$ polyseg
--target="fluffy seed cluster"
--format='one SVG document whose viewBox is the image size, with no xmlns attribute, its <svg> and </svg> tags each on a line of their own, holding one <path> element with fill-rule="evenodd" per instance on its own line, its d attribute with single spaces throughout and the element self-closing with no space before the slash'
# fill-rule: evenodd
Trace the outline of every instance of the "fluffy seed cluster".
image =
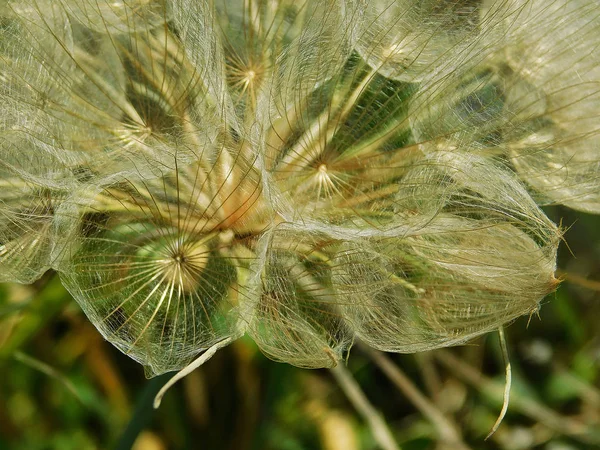
<svg viewBox="0 0 600 450">
<path fill-rule="evenodd" d="M 537 309 L 539 301 L 557 286 L 554 274 L 559 231 L 537 206 L 557 202 L 587 212 L 600 213 L 600 5 L 594 0 L 127 0 L 3 0 L 0 9 L 0 281 L 31 283 L 51 267 L 105 338 L 156 374 L 186 366 L 202 350 L 247 333 L 268 357 L 303 367 L 333 367 L 357 338 L 381 351 L 412 352 L 460 343 Z"/>
</svg>

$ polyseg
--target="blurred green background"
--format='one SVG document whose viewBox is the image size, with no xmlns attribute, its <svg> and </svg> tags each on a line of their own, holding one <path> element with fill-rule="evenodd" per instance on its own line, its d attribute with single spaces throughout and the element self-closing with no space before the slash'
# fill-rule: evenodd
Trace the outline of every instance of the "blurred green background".
<svg viewBox="0 0 600 450">
<path fill-rule="evenodd" d="M 30 286 L 0 285 L 0 449 L 21 450 L 54 449 L 66 450 L 115 449 L 157 450 L 166 449 L 266 449 L 289 450 L 313 449 L 344 450 L 384 448 L 387 431 L 396 442 L 387 446 L 411 450 L 467 448 L 474 449 L 530 449 L 559 450 L 600 448 L 600 218 L 553 207 L 546 212 L 566 230 L 559 258 L 559 276 L 564 280 L 558 291 L 544 300 L 538 316 L 520 318 L 506 330 L 513 372 L 511 401 L 505 421 L 489 440 L 484 440 L 501 410 L 505 368 L 496 333 L 486 336 L 466 346 L 413 355 L 389 355 L 384 359 L 355 345 L 346 366 L 334 373 L 326 370 L 302 370 L 265 359 L 249 339 L 243 339 L 218 353 L 211 361 L 168 391 L 159 410 L 152 410 L 153 396 L 169 377 L 169 373 L 147 381 L 143 368 L 102 339 L 52 273 Z M 359 386 L 365 397 L 358 394 L 347 396 L 347 390 Z M 387 375 L 380 365 L 390 363 Z"/>
</svg>

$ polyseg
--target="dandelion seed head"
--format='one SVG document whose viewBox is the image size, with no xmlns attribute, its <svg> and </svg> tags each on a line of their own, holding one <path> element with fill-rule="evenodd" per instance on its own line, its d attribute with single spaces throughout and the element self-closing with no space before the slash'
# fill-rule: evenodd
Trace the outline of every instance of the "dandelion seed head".
<svg viewBox="0 0 600 450">
<path fill-rule="evenodd" d="M 538 0 L 423 2 L 409 0 L 197 1 L 24 0 L 0 11 L 9 20 L 0 40 L 0 174 L 0 262 L 7 279 L 29 283 L 52 267 L 102 335 L 155 373 L 182 368 L 203 351 L 247 333 L 270 358 L 304 367 L 330 367 L 342 358 L 356 337 L 380 350 L 411 352 L 458 344 L 536 309 L 540 300 L 557 286 L 554 274 L 560 231 L 543 213 L 538 203 L 559 203 L 590 212 L 598 212 L 597 99 L 597 5 L 587 0 L 558 0 L 550 5 Z"/>
</svg>

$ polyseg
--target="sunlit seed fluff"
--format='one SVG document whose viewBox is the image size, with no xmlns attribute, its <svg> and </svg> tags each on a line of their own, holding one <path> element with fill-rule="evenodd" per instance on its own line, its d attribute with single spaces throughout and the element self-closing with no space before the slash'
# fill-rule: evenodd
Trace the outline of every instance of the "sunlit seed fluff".
<svg viewBox="0 0 600 450">
<path fill-rule="evenodd" d="M 504 45 L 509 67 L 514 71 L 507 94 L 508 99 L 506 109 L 522 122 L 506 133 L 510 157 L 525 181 L 542 193 L 545 201 L 560 203 L 583 211 L 600 213 L 600 124 L 598 120 L 598 103 L 600 99 L 600 60 L 597 49 L 600 44 L 600 15 L 597 2 L 586 0 L 574 0 L 567 2 L 551 2 L 532 1 L 525 9 L 522 1 L 510 6 L 524 9 L 509 31 L 512 36 Z M 552 30 L 546 30 L 541 23 L 556 23 Z"/>
<path fill-rule="evenodd" d="M 407 0 L 200 1 L 23 0 L 1 6 L 0 51 L 0 170 L 3 184 L 0 207 L 0 264 L 8 281 L 31 282 L 51 266 L 103 336 L 154 374 L 183 368 L 205 350 L 203 361 L 225 344 L 247 333 L 269 358 L 303 367 L 332 367 L 342 359 L 356 338 L 380 350 L 410 352 L 458 344 L 538 309 L 539 301 L 556 287 L 555 264 L 560 232 L 533 200 L 559 202 L 593 212 L 597 205 L 596 98 L 593 47 L 598 6 L 578 0 L 557 0 L 546 6 L 538 0 L 423 2 Z M 569 69 L 555 70 L 564 60 Z"/>
</svg>

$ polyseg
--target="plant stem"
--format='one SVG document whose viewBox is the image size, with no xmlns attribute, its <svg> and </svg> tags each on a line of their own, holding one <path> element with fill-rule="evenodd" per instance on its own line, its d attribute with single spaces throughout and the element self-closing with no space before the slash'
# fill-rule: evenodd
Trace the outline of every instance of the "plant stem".
<svg viewBox="0 0 600 450">
<path fill-rule="evenodd" d="M 411 402 L 432 424 L 436 429 L 441 440 L 447 443 L 453 448 L 459 450 L 469 450 L 469 447 L 464 443 L 456 425 L 449 419 L 428 399 L 419 390 L 397 365 L 393 363 L 388 356 L 380 352 L 361 345 L 361 348 L 395 385 Z"/>
<path fill-rule="evenodd" d="M 173 373 L 169 372 L 156 377 L 148 381 L 140 397 L 137 402 L 136 406 L 131 418 L 121 436 L 114 450 L 130 450 L 132 447 L 141 431 L 149 424 L 154 412 L 152 405 L 155 396 L 167 381 L 172 377 Z"/>
<path fill-rule="evenodd" d="M 368 400 L 358 384 L 343 364 L 339 364 L 330 370 L 347 397 L 355 408 L 367 422 L 372 432 L 373 436 L 381 448 L 385 450 L 401 450 L 396 442 L 390 430 L 382 416 L 373 406 Z"/>
<path fill-rule="evenodd" d="M 575 419 L 558 414 L 530 397 L 519 395 L 512 395 L 512 407 L 516 410 L 549 428 L 549 429 L 574 438 L 581 442 L 592 444 L 600 444 L 600 433 L 591 429 L 584 424 Z M 501 402 L 504 396 L 504 387 L 485 376 L 479 371 L 446 350 L 439 350 L 434 353 L 436 359 L 461 379 L 476 388 L 482 393 L 495 400 Z"/>
</svg>

